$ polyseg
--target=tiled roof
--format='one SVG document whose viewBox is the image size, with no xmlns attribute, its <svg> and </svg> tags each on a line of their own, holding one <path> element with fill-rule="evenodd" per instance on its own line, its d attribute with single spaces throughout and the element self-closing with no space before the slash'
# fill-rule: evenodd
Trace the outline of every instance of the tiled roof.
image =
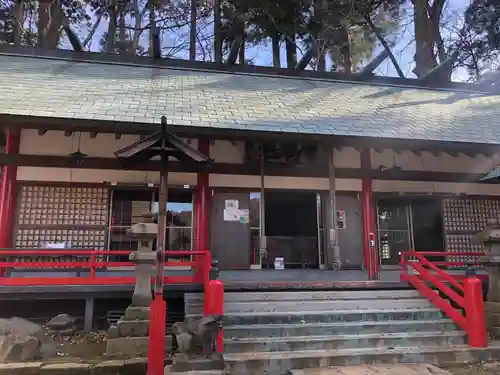
<svg viewBox="0 0 500 375">
<path fill-rule="evenodd" d="M 222 73 L 168 68 L 133 66 L 4 55 L 0 55 L 0 77 L 1 87 L 0 114 L 5 114 L 65 118 L 110 120 L 143 123 L 158 123 L 161 116 L 166 116 L 170 124 L 186 126 L 312 134 L 338 135 L 500 144 L 500 95 L 401 87 L 382 86 L 325 80 L 259 75 Z"/>
<path fill-rule="evenodd" d="M 497 181 L 497 183 L 500 179 L 500 166 L 498 166 L 495 168 L 490 172 L 479 180 L 481 182 L 488 182 Z"/>
</svg>

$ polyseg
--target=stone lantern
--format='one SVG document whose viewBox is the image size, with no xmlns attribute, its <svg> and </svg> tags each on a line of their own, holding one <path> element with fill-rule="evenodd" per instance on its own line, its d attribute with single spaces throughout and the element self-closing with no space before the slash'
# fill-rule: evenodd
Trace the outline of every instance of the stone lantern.
<svg viewBox="0 0 500 375">
<path fill-rule="evenodd" d="M 483 243 L 485 248 L 486 256 L 481 260 L 481 264 L 486 268 L 489 276 L 488 301 L 485 303 L 486 321 L 487 331 L 494 337 L 500 337 L 500 222 L 495 219 L 487 221 L 487 227 L 482 231 L 474 236 L 473 241 L 477 243 Z"/>
<path fill-rule="evenodd" d="M 111 326 L 108 332 L 108 337 L 106 345 L 106 354 L 111 355 L 118 355 L 141 356 L 147 355 L 148 351 L 148 347 L 150 319 L 150 307 L 152 300 L 152 291 L 151 287 L 152 267 L 155 262 L 155 252 L 153 252 L 153 242 L 157 235 L 157 225 L 154 221 L 154 215 L 149 212 L 143 215 L 142 221 L 133 225 L 127 232 L 128 236 L 137 240 L 138 244 L 137 251 L 130 254 L 129 259 L 136 264 L 136 281 L 132 298 L 131 305 L 126 309 L 125 313 L 115 325 Z"/>
</svg>

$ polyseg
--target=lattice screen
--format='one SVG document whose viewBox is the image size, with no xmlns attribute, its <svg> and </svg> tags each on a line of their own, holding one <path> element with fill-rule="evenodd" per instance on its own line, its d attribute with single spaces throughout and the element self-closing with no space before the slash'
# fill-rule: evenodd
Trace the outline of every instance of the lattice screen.
<svg viewBox="0 0 500 375">
<path fill-rule="evenodd" d="M 474 244 L 471 242 L 473 235 L 483 230 L 486 225 L 488 219 L 496 218 L 500 218 L 500 200 L 464 198 L 465 199 L 449 199 L 443 200 L 443 220 L 446 245 L 447 251 L 466 252 L 464 251 L 481 252 L 485 250 L 482 244 Z M 474 262 L 477 258 L 471 257 L 452 256 L 454 257 L 449 257 L 449 261 L 465 261 Z"/>
<path fill-rule="evenodd" d="M 54 243 L 64 243 L 66 248 L 73 248 L 104 249 L 106 245 L 106 231 L 108 218 L 109 202 L 108 189 L 103 187 L 68 187 L 46 186 L 22 186 L 20 191 L 19 200 L 18 219 L 16 237 L 16 248 L 42 248 Z"/>
</svg>

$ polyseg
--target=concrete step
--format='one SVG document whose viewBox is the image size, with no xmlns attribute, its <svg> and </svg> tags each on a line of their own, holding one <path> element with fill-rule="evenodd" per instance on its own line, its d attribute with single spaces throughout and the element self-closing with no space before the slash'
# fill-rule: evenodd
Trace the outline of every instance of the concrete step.
<svg viewBox="0 0 500 375">
<path fill-rule="evenodd" d="M 169 367 L 168 365 L 165 369 L 164 375 L 231 375 L 231 373 L 225 370 L 198 370 L 182 372 L 171 372 Z"/>
<path fill-rule="evenodd" d="M 335 291 L 289 292 L 249 292 L 239 293 L 231 292 L 225 293 L 225 302 L 241 302 L 264 301 L 306 301 L 327 300 L 378 299 L 422 298 L 418 291 L 409 289 L 411 290 L 374 290 L 352 291 Z M 185 295 L 185 304 L 202 303 L 204 299 L 203 293 L 189 293 Z"/>
<path fill-rule="evenodd" d="M 229 339 L 233 338 L 262 337 L 287 337 L 294 336 L 356 334 L 363 333 L 367 334 L 376 333 L 425 332 L 439 331 L 444 332 L 457 330 L 456 325 L 449 319 L 437 319 L 435 320 L 418 320 L 408 321 L 404 320 L 396 321 L 367 321 L 351 322 L 317 323 L 293 324 L 275 324 L 243 325 L 227 326 L 224 330 L 225 337 Z"/>
<path fill-rule="evenodd" d="M 226 313 L 268 312 L 309 311 L 346 310 L 386 309 L 405 308 L 433 307 L 432 303 L 426 299 L 414 299 L 405 299 L 385 300 L 381 299 L 373 300 L 326 300 L 304 301 L 276 301 L 268 302 L 264 301 L 258 302 L 225 302 L 224 311 Z M 185 307 L 186 314 L 201 314 L 203 311 L 203 304 L 190 304 Z"/>
<path fill-rule="evenodd" d="M 316 350 L 370 348 L 378 349 L 400 347 L 408 347 L 452 345 L 458 345 L 465 344 L 466 337 L 464 332 L 425 332 L 393 333 L 387 334 L 383 333 L 327 336 L 328 335 L 312 336 L 277 337 L 225 339 L 225 353 L 264 352 L 272 352 L 306 350 Z"/>
<path fill-rule="evenodd" d="M 361 375 L 439 375 L 453 375 L 452 373 L 429 364 L 391 364 L 389 365 L 362 365 L 338 366 L 327 368 L 320 368 L 293 370 L 288 371 L 288 375 L 354 375 L 352 374 Z"/>
<path fill-rule="evenodd" d="M 286 375 L 291 369 L 305 369 L 318 367 L 325 368 L 332 366 L 337 366 L 369 364 L 414 363 L 427 363 L 444 366 L 456 363 L 475 363 L 483 361 L 495 361 L 500 359 L 500 344 L 496 343 L 487 348 L 469 348 L 465 345 L 447 346 L 412 347 L 410 348 L 400 347 L 392 349 L 376 349 L 372 348 L 362 349 L 342 349 L 291 351 L 285 352 L 229 353 L 225 355 L 225 360 L 233 374 L 244 375 L 264 374 L 269 375 Z"/>
<path fill-rule="evenodd" d="M 374 321 L 413 320 L 432 320 L 444 318 L 442 314 L 437 308 L 413 308 L 411 309 L 393 309 L 379 310 L 381 309 L 356 311 L 348 310 L 339 310 L 332 312 L 331 310 L 323 311 L 301 311 L 281 312 L 261 312 L 239 313 L 226 313 L 224 316 L 224 326 L 228 327 L 232 325 L 292 324 L 339 322 Z M 186 320 L 199 318 L 202 315 L 196 314 L 186 314 Z"/>
</svg>

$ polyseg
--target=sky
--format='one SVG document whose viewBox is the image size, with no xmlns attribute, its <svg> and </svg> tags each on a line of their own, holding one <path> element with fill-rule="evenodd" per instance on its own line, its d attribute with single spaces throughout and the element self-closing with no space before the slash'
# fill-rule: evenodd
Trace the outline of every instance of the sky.
<svg viewBox="0 0 500 375">
<path fill-rule="evenodd" d="M 413 41 L 414 35 L 411 5 L 407 5 L 400 30 L 394 40 L 392 51 L 406 77 L 415 77 L 412 72 L 414 66 L 413 61 L 415 46 Z M 444 12 L 444 19 L 448 21 L 447 29 L 442 33 L 445 40 L 453 37 L 454 32 L 460 28 L 460 20 L 464 11 L 469 4 L 471 0 L 448 0 Z M 246 59 L 252 59 L 255 65 L 268 66 L 272 66 L 272 59 L 271 42 L 246 49 Z M 163 45 L 173 45 L 181 41 L 187 41 L 189 36 L 189 29 L 185 27 L 164 37 L 162 41 Z M 396 70 L 388 58 L 378 67 L 376 74 L 384 76 L 397 76 Z M 107 28 L 107 22 L 103 21 L 99 27 L 94 37 L 91 42 L 90 50 L 98 52 L 100 50 L 99 41 Z M 467 72 L 462 69 L 454 73 L 453 80 L 458 81 L 465 81 L 468 77 Z M 187 59 L 188 55 L 187 49 L 176 53 L 173 57 Z M 286 67 L 286 57 L 285 46 L 282 44 L 281 51 L 282 66 Z M 147 45 L 148 32 L 144 32 L 142 36 L 143 44 Z M 374 56 L 381 52 L 382 46 L 378 45 L 374 53 Z M 298 58 L 300 59 L 302 51 L 298 50 Z M 69 47 L 67 42 L 62 44 Z M 86 35 L 84 30 L 81 35 Z"/>
</svg>

